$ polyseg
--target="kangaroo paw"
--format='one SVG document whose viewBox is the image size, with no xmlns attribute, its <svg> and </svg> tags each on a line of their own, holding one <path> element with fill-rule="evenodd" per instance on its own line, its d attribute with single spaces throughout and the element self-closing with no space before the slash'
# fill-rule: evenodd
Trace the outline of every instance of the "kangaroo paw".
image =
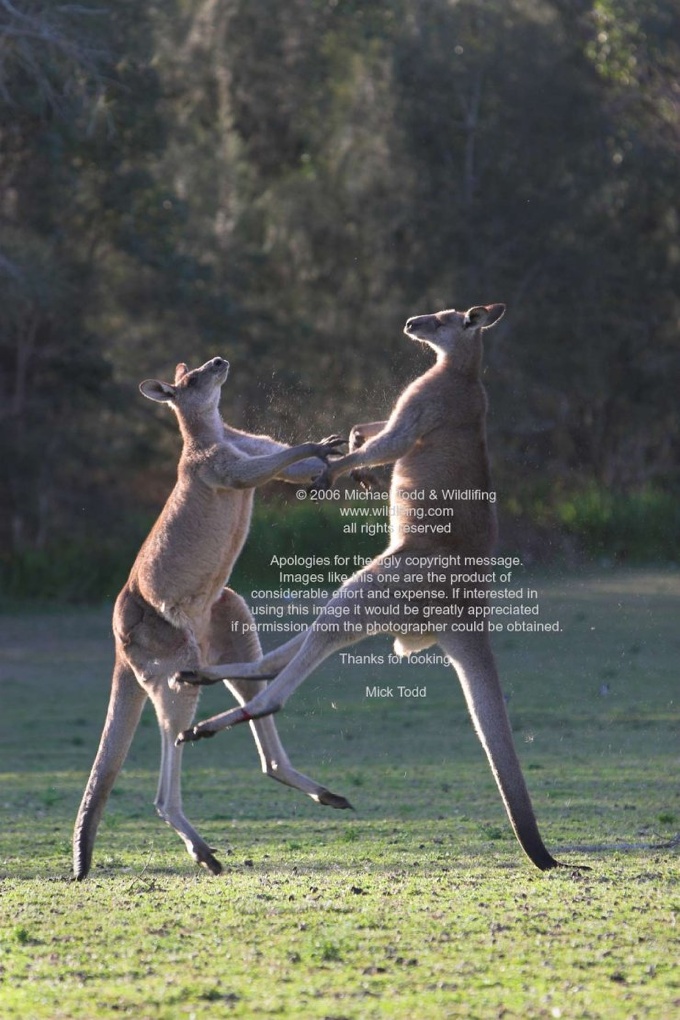
<svg viewBox="0 0 680 1020">
<path fill-rule="evenodd" d="M 336 454 L 340 452 L 336 448 L 345 444 L 349 441 L 344 437 L 334 434 L 325 438 L 317 445 L 325 450 L 320 456 L 327 456 L 334 453 Z"/>
</svg>

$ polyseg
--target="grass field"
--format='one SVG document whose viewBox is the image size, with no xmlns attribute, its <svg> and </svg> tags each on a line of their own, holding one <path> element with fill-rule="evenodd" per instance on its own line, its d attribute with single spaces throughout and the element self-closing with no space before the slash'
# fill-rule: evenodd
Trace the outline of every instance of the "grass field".
<svg viewBox="0 0 680 1020">
<path fill-rule="evenodd" d="M 92 875 L 82 884 L 69 882 L 71 827 L 99 737 L 107 699 L 112 654 L 107 610 L 6 614 L 0 620 L 0 1014 L 1 1018 L 201 1018 L 214 1017 L 391 1018 L 672 1018 L 680 1015 L 680 874 L 678 848 L 654 848 L 675 838 L 680 828 L 680 573 L 667 571 L 610 572 L 539 581 L 543 620 L 561 620 L 561 634 L 499 635 L 495 644 L 515 735 L 544 839 L 560 859 L 593 868 L 541 874 L 531 867 L 514 840 L 452 671 L 440 666 L 343 667 L 336 656 L 310 678 L 277 719 L 293 763 L 349 797 L 357 811 L 334 813 L 260 776 L 248 732 L 241 728 L 186 748 L 185 804 L 188 817 L 219 850 L 226 869 L 219 879 L 195 869 L 179 840 L 153 813 L 159 744 L 153 714 L 148 708 L 99 832 Z M 423 698 L 367 698 L 366 685 L 427 687 Z M 200 714 L 216 712 L 229 701 L 220 688 L 205 691 Z M 387 641 L 373 639 L 353 651 L 389 652 Z"/>
</svg>

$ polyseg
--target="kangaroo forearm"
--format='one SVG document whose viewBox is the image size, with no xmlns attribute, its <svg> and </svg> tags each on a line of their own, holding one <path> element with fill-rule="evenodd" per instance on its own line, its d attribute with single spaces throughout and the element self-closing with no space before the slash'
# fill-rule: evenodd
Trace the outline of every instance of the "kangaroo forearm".
<svg viewBox="0 0 680 1020">
<path fill-rule="evenodd" d="M 375 467 L 392 463 L 406 454 L 418 437 L 401 433 L 381 432 L 359 449 L 333 461 L 329 468 L 329 473 L 334 479 L 353 470 L 365 467 Z"/>
<path fill-rule="evenodd" d="M 241 432 L 229 428 L 228 433 L 229 442 L 238 449 L 240 453 L 252 457 L 269 456 L 288 451 L 290 447 L 267 436 L 255 435 Z M 295 484 L 309 484 L 325 470 L 325 462 L 316 457 L 309 457 L 282 468 L 275 477 L 279 480 Z"/>
<path fill-rule="evenodd" d="M 268 436 L 248 433 L 237 430 L 225 425 L 225 436 L 229 443 L 233 446 L 243 455 L 250 457 L 266 456 L 290 449 L 289 444 L 277 441 Z"/>
<path fill-rule="evenodd" d="M 316 445 L 312 443 L 305 443 L 267 456 L 253 457 L 248 460 L 240 461 L 229 466 L 228 477 L 224 481 L 233 488 L 252 488 L 263 484 L 278 476 L 282 470 L 297 462 L 313 456 L 316 451 Z"/>
<path fill-rule="evenodd" d="M 281 470 L 277 475 L 277 479 L 288 483 L 305 484 L 309 484 L 322 474 L 325 469 L 325 463 L 320 458 L 312 457 L 296 462 Z"/>
</svg>

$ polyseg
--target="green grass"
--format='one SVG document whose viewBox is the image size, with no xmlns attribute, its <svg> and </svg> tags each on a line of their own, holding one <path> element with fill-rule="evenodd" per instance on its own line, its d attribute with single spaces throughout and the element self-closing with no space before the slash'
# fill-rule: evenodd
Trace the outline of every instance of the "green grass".
<svg viewBox="0 0 680 1020">
<path fill-rule="evenodd" d="M 0 617 L 0 1017 L 48 1019 L 131 1016 L 138 1020 L 221 1017 L 384 1018 L 671 1018 L 680 1014 L 680 880 L 677 849 L 652 849 L 680 831 L 678 666 L 680 577 L 676 571 L 610 571 L 606 575 L 530 580 L 540 591 L 543 620 L 561 620 L 561 634 L 498 635 L 496 647 L 515 735 L 545 841 L 561 859 L 593 868 L 540 874 L 529 865 L 511 834 L 486 762 L 473 734 L 453 672 L 441 667 L 343 667 L 337 656 L 312 675 L 277 720 L 293 762 L 351 799 L 357 811 L 334 813 L 259 776 L 248 732 L 239 728 L 186 749 L 185 805 L 189 818 L 220 851 L 225 873 L 217 879 L 195 869 L 178 838 L 152 812 L 159 748 L 153 713 L 147 711 L 100 828 L 92 875 L 82 884 L 69 882 L 71 827 L 100 733 L 107 700 L 111 657 L 108 611 L 90 609 Z M 366 684 L 427 685 L 424 699 L 367 699 Z M 205 691 L 200 712 L 208 715 L 226 703 L 221 689 Z M 389 644 L 375 638 L 354 651 L 389 651 Z"/>
</svg>

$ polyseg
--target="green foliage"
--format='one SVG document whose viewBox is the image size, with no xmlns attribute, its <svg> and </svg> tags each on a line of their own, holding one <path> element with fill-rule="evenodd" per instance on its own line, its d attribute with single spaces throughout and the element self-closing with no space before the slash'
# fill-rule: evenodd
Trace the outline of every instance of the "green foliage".
<svg viewBox="0 0 680 1020">
<path fill-rule="evenodd" d="M 224 352 L 234 367 L 224 411 L 230 422 L 293 441 L 386 415 L 402 385 L 428 363 L 400 332 L 407 315 L 433 308 L 504 299 L 510 311 L 486 350 L 494 448 L 506 500 L 516 499 L 540 475 L 552 498 L 593 486 L 625 493 L 677 484 L 678 438 L 677 132 L 678 10 L 672 0 L 488 0 L 376 0 L 366 3 L 248 1 L 56 5 L 35 1 L 8 6 L 0 31 L 0 305 L 0 541 L 15 556 L 70 544 L 84 507 L 109 530 L 112 506 L 121 521 L 153 503 L 139 481 L 143 467 L 166 470 L 176 449 L 152 415 L 135 412 L 138 380 Z"/>
<path fill-rule="evenodd" d="M 90 604 L 113 600 L 125 582 L 137 550 L 123 541 L 111 542 L 99 536 L 77 541 L 63 542 L 43 550 L 28 549 L 0 559 L 0 605 L 30 600 L 40 603 Z"/>
<path fill-rule="evenodd" d="M 504 547 L 521 554 L 525 533 L 531 535 L 530 548 L 540 545 L 540 561 L 557 563 L 570 538 L 576 539 L 576 553 L 583 562 L 609 559 L 623 563 L 659 563 L 680 561 L 680 513 L 678 501 L 672 494 L 650 489 L 636 494 L 614 493 L 594 487 L 571 496 L 534 495 L 508 504 L 507 536 L 501 535 Z M 0 558 L 0 605 L 31 600 L 41 603 L 93 604 L 113 600 L 125 581 L 151 519 L 137 521 L 137 531 L 104 536 L 100 530 L 80 539 L 56 543 L 43 550 L 30 549 Z M 274 499 L 270 501 L 256 500 L 249 537 L 228 583 L 247 596 L 252 587 L 278 587 L 278 567 L 272 565 L 273 557 L 347 557 L 347 575 L 385 547 L 385 535 L 344 532 L 350 521 L 384 523 L 385 517 L 349 518 L 342 515 L 338 503 Z"/>
<path fill-rule="evenodd" d="M 351 518 L 342 517 L 338 505 L 314 504 L 307 501 L 297 503 L 287 502 L 256 503 L 249 538 L 236 566 L 232 580 L 236 589 L 250 582 L 270 582 L 278 573 L 271 565 L 272 557 L 301 556 L 346 556 L 350 565 L 345 572 L 352 573 L 359 565 L 358 558 L 368 558 L 380 552 L 385 546 L 384 535 L 344 534 L 343 529 Z"/>
<path fill-rule="evenodd" d="M 0 558 L 0 603 L 10 604 L 16 601 L 59 602 L 85 604 L 113 600 L 127 578 L 135 557 L 151 521 L 146 524 L 140 521 L 138 534 L 103 535 L 100 527 L 91 530 L 88 536 L 52 544 L 45 549 L 30 549 Z M 342 533 L 349 520 L 341 516 L 337 505 L 281 502 L 256 502 L 249 537 L 230 582 L 237 589 L 246 592 L 255 584 L 270 584 L 279 575 L 271 563 L 273 557 L 296 556 L 310 557 L 344 555 L 348 560 L 347 574 L 359 566 L 359 559 L 371 557 L 384 547 L 384 536 Z"/>
<path fill-rule="evenodd" d="M 575 535 L 589 556 L 597 558 L 608 557 L 621 562 L 649 562 L 680 561 L 680 502 L 675 494 L 650 489 L 637 493 L 627 494 L 592 488 L 559 503 L 557 507 L 558 520 L 568 533 Z"/>
</svg>

